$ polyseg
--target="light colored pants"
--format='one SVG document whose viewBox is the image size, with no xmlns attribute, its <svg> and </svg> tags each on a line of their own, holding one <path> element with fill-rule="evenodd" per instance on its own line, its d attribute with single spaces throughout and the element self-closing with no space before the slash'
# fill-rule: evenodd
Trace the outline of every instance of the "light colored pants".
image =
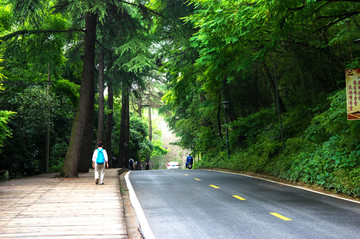
<svg viewBox="0 0 360 239">
<path fill-rule="evenodd" d="M 104 178 L 105 174 L 105 163 L 101 164 L 99 164 L 95 163 L 95 169 L 94 173 L 95 177 L 95 181 L 97 179 L 99 179 L 99 174 L 100 176 L 100 182 L 98 183 L 103 183 Z"/>
</svg>

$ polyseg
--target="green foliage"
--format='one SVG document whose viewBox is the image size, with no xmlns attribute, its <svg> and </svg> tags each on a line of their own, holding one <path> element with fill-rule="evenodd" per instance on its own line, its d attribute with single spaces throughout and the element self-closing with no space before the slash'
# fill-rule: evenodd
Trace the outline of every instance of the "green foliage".
<svg viewBox="0 0 360 239">
<path fill-rule="evenodd" d="M 0 32 L 10 29 L 11 25 L 11 19 L 10 8 L 7 6 L 0 6 Z"/>
<path fill-rule="evenodd" d="M 3 142 L 5 141 L 6 137 L 11 137 L 11 131 L 8 127 L 7 125 L 9 122 L 11 118 L 15 113 L 16 112 L 6 111 L 0 111 L 0 147 L 3 147 Z M 0 151 L 1 153 L 1 149 Z"/>
<path fill-rule="evenodd" d="M 301 181 L 311 184 L 315 184 L 328 189 L 332 189 L 338 192 L 359 196 L 359 190 L 358 177 L 356 174 L 359 170 L 360 161 L 358 155 L 360 154 L 359 147 L 359 140 L 356 133 L 359 129 L 359 122 L 346 121 L 345 92 L 342 90 L 329 97 L 330 103 L 330 108 L 314 118 L 312 124 L 305 133 L 305 137 L 314 145 L 308 149 L 302 148 L 303 152 L 295 159 L 291 169 L 292 173 L 291 176 L 292 180 Z"/>
<path fill-rule="evenodd" d="M 261 123 L 269 122 L 266 118 L 262 117 L 260 112 L 236 122 L 237 126 L 245 127 L 244 131 L 240 130 L 234 130 L 231 134 L 242 132 L 246 132 L 246 122 L 250 122 L 257 127 L 248 130 L 252 133 L 243 141 L 248 143 L 245 148 L 236 151 L 232 153 L 230 160 L 225 160 L 226 157 L 225 150 L 210 158 L 206 154 L 197 166 L 199 167 L 221 168 L 239 171 L 253 172 L 277 176 L 288 180 L 297 182 L 299 181 L 311 185 L 316 185 L 329 190 L 355 196 L 360 196 L 360 187 L 359 180 L 360 162 L 359 158 L 360 152 L 360 142 L 357 132 L 359 132 L 359 122 L 351 121 L 346 121 L 345 91 L 341 90 L 329 97 L 330 107 L 322 113 L 315 116 L 305 131 L 298 128 L 302 134 L 287 139 L 283 150 L 279 139 L 270 137 L 271 135 L 275 136 L 277 130 L 272 127 L 260 127 Z M 284 122 L 293 116 L 289 114 L 285 116 Z"/>
<path fill-rule="evenodd" d="M 70 102 L 76 107 L 79 99 L 79 96 L 80 86 L 68 80 L 62 79 L 64 80 L 59 80 L 54 83 L 54 87 L 56 92 L 60 94 L 67 95 L 65 96 L 69 97 Z"/>
<path fill-rule="evenodd" d="M 143 160 L 148 155 L 149 155 L 152 150 L 152 146 L 149 140 L 148 139 L 148 127 L 144 120 L 139 117 L 139 116 L 135 114 L 131 116 L 130 121 L 130 149 L 131 149 L 130 153 L 131 157 L 135 159 L 135 160 L 139 159 Z"/>
<path fill-rule="evenodd" d="M 9 127 L 7 126 L 11 118 L 15 113 L 15 112 L 3 110 L 0 110 L 0 154 L 1 152 L 1 147 L 3 147 L 3 144 L 5 140 L 7 137 L 11 137 L 11 131 Z M 0 67 L 0 94 L 1 96 L 1 91 L 5 90 L 3 87 L 2 81 L 4 77 L 5 76 L 1 73 L 3 69 L 4 68 Z M 2 60 L 3 59 L 0 59 L 0 63 Z"/>
<path fill-rule="evenodd" d="M 158 140 L 157 141 L 153 141 L 152 143 L 153 145 L 153 149 L 151 153 L 151 157 L 154 157 L 162 155 L 166 155 L 168 152 L 168 150 L 167 150 L 162 147 L 162 143 Z"/>
<path fill-rule="evenodd" d="M 269 109 L 265 109 L 257 112 L 247 117 L 241 118 L 231 123 L 231 128 L 233 128 L 230 135 L 230 139 L 233 144 L 237 142 L 240 146 L 246 148 L 256 143 L 259 135 L 268 130 L 269 127 L 274 124 L 274 114 L 273 110 Z M 237 145 L 232 146 L 235 148 Z"/>
<path fill-rule="evenodd" d="M 12 117 L 14 118 L 9 122 L 9 126 L 12 132 L 12 137 L 5 142 L 2 154 L 3 161 L 0 164 L 0 168 L 9 170 L 11 176 L 14 177 L 24 175 L 31 175 L 39 173 L 43 171 L 43 152 L 45 140 L 46 125 L 50 125 L 51 133 L 51 150 L 50 166 L 61 164 L 66 148 L 66 143 L 68 139 L 70 131 L 70 124 L 73 117 L 74 110 L 65 104 L 62 98 L 54 96 L 48 95 L 46 88 L 39 86 L 33 86 L 16 93 L 13 88 L 11 96 L 7 98 L 3 97 L 0 101 L 8 108 L 18 113 Z"/>
</svg>

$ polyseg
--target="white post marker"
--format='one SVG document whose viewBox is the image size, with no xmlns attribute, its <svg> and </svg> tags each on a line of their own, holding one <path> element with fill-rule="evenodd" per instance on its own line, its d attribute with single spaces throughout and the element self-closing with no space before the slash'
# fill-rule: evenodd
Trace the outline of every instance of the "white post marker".
<svg viewBox="0 0 360 239">
<path fill-rule="evenodd" d="M 155 239 L 155 238 L 150 228 L 142 208 L 139 202 L 135 192 L 133 188 L 129 179 L 129 175 L 131 171 L 130 171 L 126 173 L 125 178 L 128 190 L 129 190 L 130 201 L 132 205 L 135 209 L 143 235 L 145 239 Z"/>
</svg>

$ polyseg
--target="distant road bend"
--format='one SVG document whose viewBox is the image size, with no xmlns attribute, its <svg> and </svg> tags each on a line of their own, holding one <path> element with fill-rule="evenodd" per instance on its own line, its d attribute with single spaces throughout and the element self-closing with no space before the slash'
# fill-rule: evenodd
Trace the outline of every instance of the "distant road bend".
<svg viewBox="0 0 360 239">
<path fill-rule="evenodd" d="M 149 171 L 132 171 L 129 175 L 129 179 L 143 210 L 150 228 L 155 238 L 247 238 L 251 239 L 258 238 L 322 238 L 326 239 L 337 238 L 356 239 L 360 238 L 360 203 L 341 199 L 301 189 L 256 178 L 240 175 L 212 171 L 198 170 L 151 170 Z"/>
</svg>

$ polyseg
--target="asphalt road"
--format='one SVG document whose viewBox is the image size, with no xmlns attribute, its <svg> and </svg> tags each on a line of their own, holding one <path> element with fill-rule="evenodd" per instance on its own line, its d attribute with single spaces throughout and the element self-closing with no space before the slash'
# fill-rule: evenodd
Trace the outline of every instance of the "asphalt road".
<svg viewBox="0 0 360 239">
<path fill-rule="evenodd" d="M 299 238 L 303 239 L 322 238 L 326 239 L 335 238 L 360 239 L 360 204 L 284 185 L 246 176 L 203 170 L 152 170 L 150 171 L 132 171 L 129 176 L 130 180 L 152 232 L 155 238 L 192 238 L 196 239 L 205 238 L 267 238 Z"/>
</svg>

